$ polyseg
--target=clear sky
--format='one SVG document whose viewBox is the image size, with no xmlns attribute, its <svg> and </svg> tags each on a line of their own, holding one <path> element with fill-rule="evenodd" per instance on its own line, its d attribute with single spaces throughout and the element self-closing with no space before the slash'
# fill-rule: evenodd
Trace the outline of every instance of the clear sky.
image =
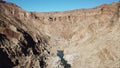
<svg viewBox="0 0 120 68">
<path fill-rule="evenodd" d="M 83 8 L 92 8 L 96 6 L 98 6 L 105 3 L 109 4 L 113 2 L 117 2 L 120 0 L 4 0 L 6 1 L 14 3 L 19 6 L 23 8 L 23 9 L 28 11 L 43 12 L 47 12 L 58 11 L 62 11 L 71 10 Z"/>
</svg>

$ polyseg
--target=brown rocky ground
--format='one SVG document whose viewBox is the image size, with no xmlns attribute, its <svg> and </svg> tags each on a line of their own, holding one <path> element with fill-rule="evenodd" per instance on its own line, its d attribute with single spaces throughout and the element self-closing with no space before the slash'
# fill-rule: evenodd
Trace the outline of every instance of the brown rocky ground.
<svg viewBox="0 0 120 68">
<path fill-rule="evenodd" d="M 1 1 L 0 2 L 0 68 L 120 68 L 120 3 L 105 4 L 91 9 L 85 9 L 69 11 L 61 12 L 27 12 L 23 10 L 19 7 L 14 4 Z"/>
</svg>

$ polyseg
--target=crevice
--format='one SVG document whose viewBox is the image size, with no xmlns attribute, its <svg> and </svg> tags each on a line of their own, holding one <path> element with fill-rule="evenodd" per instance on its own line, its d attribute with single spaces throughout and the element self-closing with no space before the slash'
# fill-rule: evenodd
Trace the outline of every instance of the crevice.
<svg viewBox="0 0 120 68">
<path fill-rule="evenodd" d="M 23 34 L 24 40 L 20 41 L 21 46 L 22 50 L 22 52 L 23 52 L 25 56 L 29 55 L 29 53 L 28 49 L 31 48 L 34 55 L 39 55 L 39 53 L 36 49 L 36 43 L 31 36 L 31 35 L 24 31 L 20 30 L 17 30 Z"/>
<path fill-rule="evenodd" d="M 3 45 L 4 45 L 5 38 L 6 39 L 7 39 L 6 35 L 2 34 L 0 34 L 0 46 Z"/>
<path fill-rule="evenodd" d="M 11 68 L 16 65 L 14 65 L 14 64 L 9 58 L 7 54 L 7 53 L 4 52 L 2 48 L 0 48 L 0 68 Z"/>
<path fill-rule="evenodd" d="M 26 41 L 27 41 L 27 46 L 26 44 L 27 48 L 26 46 L 27 50 L 28 48 L 32 48 L 33 54 L 37 55 L 38 54 L 39 54 L 35 48 L 36 43 L 35 42 L 33 39 L 28 33 L 24 32 L 23 34 Z"/>
<path fill-rule="evenodd" d="M 6 36 L 4 34 L 0 34 L 0 41 L 2 41 L 6 39 Z"/>
<path fill-rule="evenodd" d="M 28 48 L 25 42 L 21 41 L 20 44 L 21 44 L 22 52 L 26 57 L 28 54 L 28 50 L 27 52 Z"/>
<path fill-rule="evenodd" d="M 39 62 L 40 62 L 40 68 L 46 68 L 46 61 L 45 63 L 43 56 Z"/>
</svg>

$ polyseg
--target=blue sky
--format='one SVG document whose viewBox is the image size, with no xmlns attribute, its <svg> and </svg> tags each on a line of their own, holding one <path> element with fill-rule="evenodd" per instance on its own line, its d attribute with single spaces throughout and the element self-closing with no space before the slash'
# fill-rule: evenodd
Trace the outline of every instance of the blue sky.
<svg viewBox="0 0 120 68">
<path fill-rule="evenodd" d="M 6 1 L 14 3 L 19 6 L 23 8 L 23 9 L 28 11 L 43 12 L 47 12 L 58 11 L 62 11 L 71 10 L 85 8 L 92 8 L 96 6 L 98 6 L 105 3 L 109 4 L 113 2 L 118 2 L 118 0 L 4 0 Z"/>
</svg>

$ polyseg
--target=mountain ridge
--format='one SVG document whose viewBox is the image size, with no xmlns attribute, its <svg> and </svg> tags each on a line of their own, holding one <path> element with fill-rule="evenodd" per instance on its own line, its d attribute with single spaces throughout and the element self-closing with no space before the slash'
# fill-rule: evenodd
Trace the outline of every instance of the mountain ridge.
<svg viewBox="0 0 120 68">
<path fill-rule="evenodd" d="M 75 10 L 62 12 L 27 12 L 23 10 L 21 8 L 14 4 L 3 1 L 0 1 L 0 61 L 0 67 L 9 68 L 22 68 L 20 67 L 29 68 L 65 68 L 66 64 L 70 66 L 69 68 L 119 68 L 120 66 L 120 45 L 120 3 L 105 4 L 94 8 L 88 9 Z M 57 56 L 58 52 L 59 51 L 63 52 L 63 55 L 62 59 Z M 64 60 L 65 64 L 60 60 Z"/>
</svg>

